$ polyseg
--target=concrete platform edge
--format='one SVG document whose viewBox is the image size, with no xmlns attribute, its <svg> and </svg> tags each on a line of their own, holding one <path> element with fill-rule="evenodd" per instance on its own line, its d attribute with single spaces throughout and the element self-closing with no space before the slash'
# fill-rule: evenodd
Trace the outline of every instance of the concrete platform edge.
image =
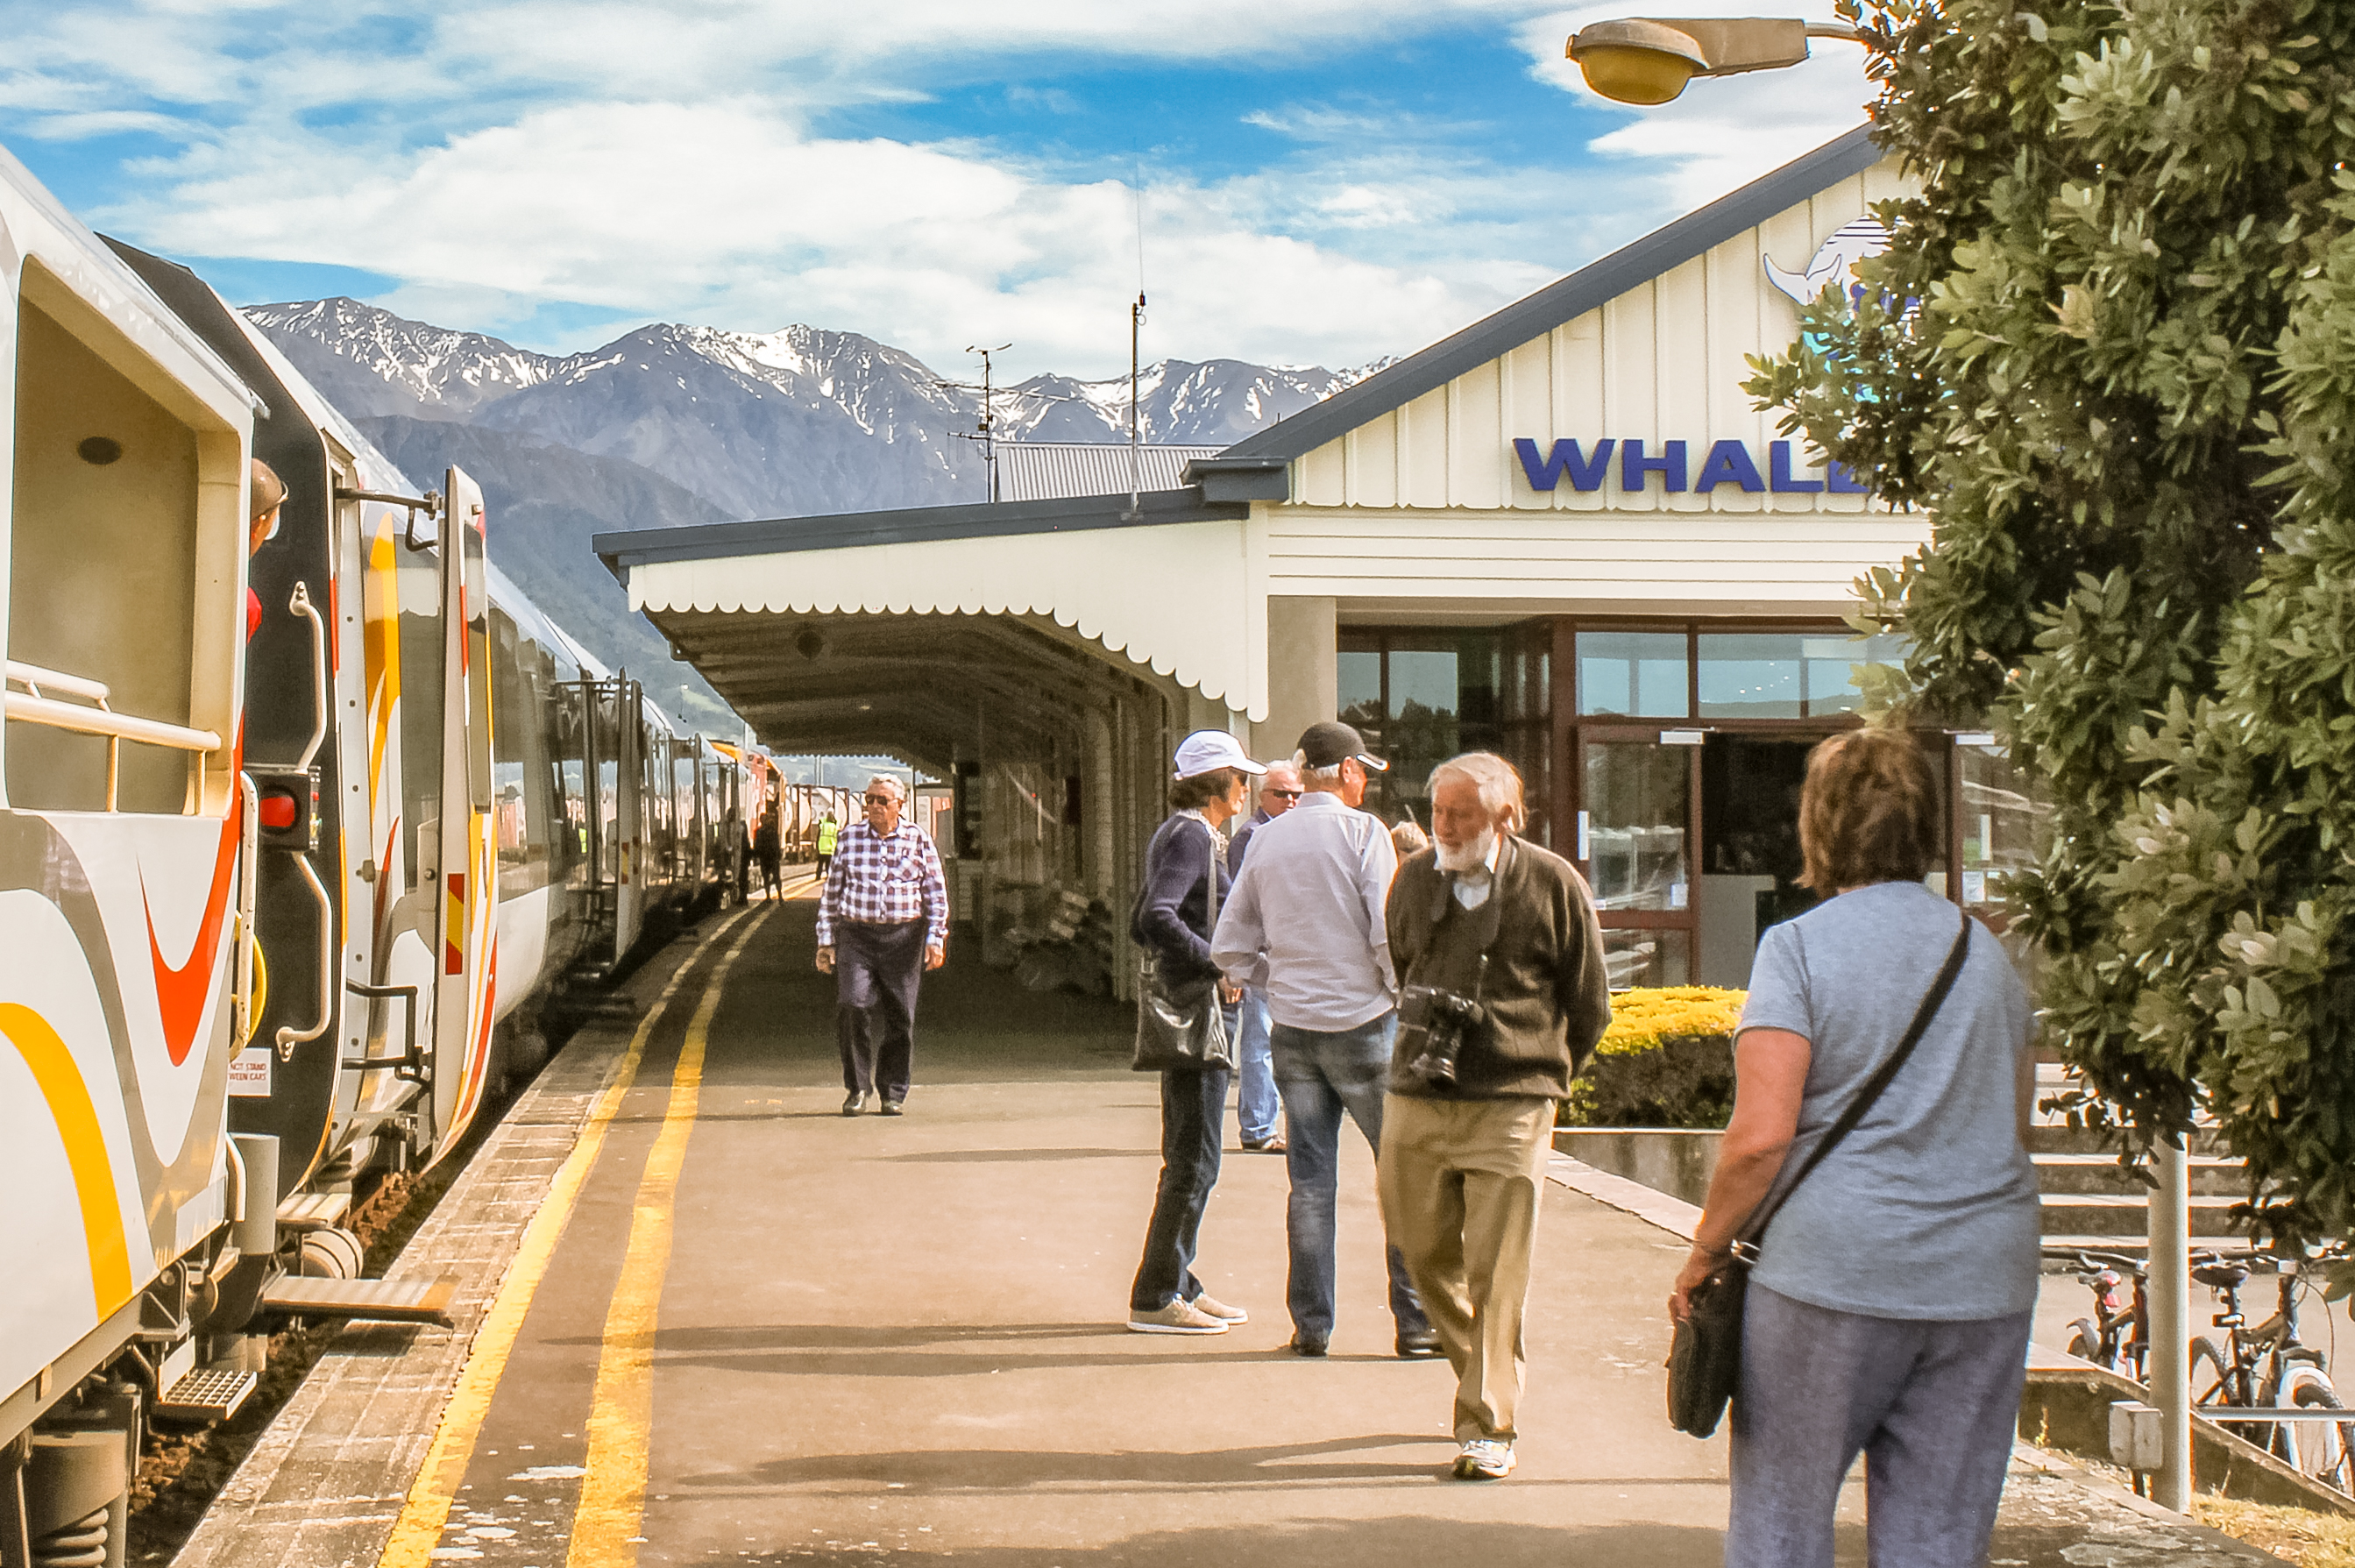
<svg viewBox="0 0 2355 1568">
<path fill-rule="evenodd" d="M 635 1021 L 628 1025 L 591 1024 L 573 1036 L 513 1104 L 388 1272 L 460 1276 L 450 1328 L 353 1323 L 343 1329 L 239 1467 L 173 1563 L 173 1568 L 360 1568 L 378 1562 L 480 1327 L 506 1277 L 527 1221 L 546 1196 L 597 1100 L 619 1069 Z M 695 947 L 682 941 L 634 975 L 624 989 L 643 1010 Z"/>
</svg>

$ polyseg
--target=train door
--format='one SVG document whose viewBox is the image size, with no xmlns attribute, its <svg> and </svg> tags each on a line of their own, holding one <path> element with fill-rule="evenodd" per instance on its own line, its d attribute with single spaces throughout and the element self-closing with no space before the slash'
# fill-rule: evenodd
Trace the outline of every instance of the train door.
<svg viewBox="0 0 2355 1568">
<path fill-rule="evenodd" d="M 444 651 L 442 695 L 442 762 L 439 843 L 442 891 L 433 1029 L 433 1118 L 436 1146 L 446 1151 L 478 1106 L 487 1076 L 496 963 L 495 846 L 491 825 L 493 804 L 490 617 L 484 500 L 479 487 L 463 470 L 448 470 L 441 560 Z"/>
<path fill-rule="evenodd" d="M 613 959 L 617 961 L 635 945 L 644 921 L 646 859 L 644 744 L 644 729 L 639 718 L 639 688 L 623 678 L 614 683 L 612 713 L 615 854 Z"/>
</svg>

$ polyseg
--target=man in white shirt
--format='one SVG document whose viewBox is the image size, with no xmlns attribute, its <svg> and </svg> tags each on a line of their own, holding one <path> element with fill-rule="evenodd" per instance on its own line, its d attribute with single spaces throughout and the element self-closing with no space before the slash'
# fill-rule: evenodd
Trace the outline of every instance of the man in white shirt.
<svg viewBox="0 0 2355 1568">
<path fill-rule="evenodd" d="M 1271 1020 L 1274 1072 L 1287 1123 L 1289 1305 L 1295 1330 L 1290 1347 L 1304 1357 L 1327 1355 L 1335 1320 L 1335 1212 L 1340 1123 L 1345 1113 L 1379 1149 L 1385 1083 L 1395 1027 L 1396 985 L 1383 911 L 1398 862 L 1388 828 L 1361 809 L 1369 770 L 1384 771 L 1354 728 L 1330 720 L 1309 727 L 1295 755 L 1304 794 L 1294 809 L 1259 827 L 1211 940 L 1211 957 L 1231 981 L 1264 989 Z M 1438 1354 L 1438 1344 L 1395 1248 L 1389 1249 L 1390 1294 L 1399 1355 L 1411 1358 Z"/>
</svg>

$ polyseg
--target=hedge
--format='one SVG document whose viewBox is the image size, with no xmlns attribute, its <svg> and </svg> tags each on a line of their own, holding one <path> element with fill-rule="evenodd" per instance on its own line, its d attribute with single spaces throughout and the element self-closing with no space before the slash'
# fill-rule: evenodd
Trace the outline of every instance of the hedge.
<svg viewBox="0 0 2355 1568">
<path fill-rule="evenodd" d="M 1630 989 L 1614 995 L 1613 1023 L 1560 1110 L 1559 1122 L 1569 1125 L 1722 1128 L 1731 1115 L 1734 1087 L 1732 1041 L 1746 992 L 1704 987 Z"/>
</svg>

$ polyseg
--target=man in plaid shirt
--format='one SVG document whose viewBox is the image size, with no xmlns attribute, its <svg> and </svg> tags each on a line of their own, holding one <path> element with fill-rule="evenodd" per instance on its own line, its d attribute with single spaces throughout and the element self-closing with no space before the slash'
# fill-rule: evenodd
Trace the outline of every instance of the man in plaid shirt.
<svg viewBox="0 0 2355 1568">
<path fill-rule="evenodd" d="M 837 979 L 837 1039 L 847 1092 L 841 1114 L 855 1116 L 872 1104 L 879 1086 L 884 1115 L 900 1115 L 911 1082 L 914 1015 L 921 974 L 944 963 L 949 914 L 942 864 L 929 835 L 900 820 L 905 791 L 899 780 L 882 774 L 869 780 L 863 796 L 863 820 L 842 829 L 821 896 L 816 921 L 816 966 Z"/>
</svg>

